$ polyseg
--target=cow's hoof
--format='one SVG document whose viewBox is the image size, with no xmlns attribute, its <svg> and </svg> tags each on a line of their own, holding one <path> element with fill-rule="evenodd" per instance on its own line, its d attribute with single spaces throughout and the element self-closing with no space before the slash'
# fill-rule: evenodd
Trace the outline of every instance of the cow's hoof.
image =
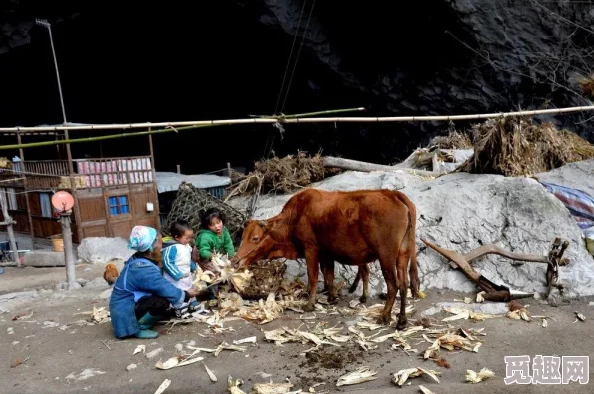
<svg viewBox="0 0 594 394">
<path fill-rule="evenodd" d="M 315 307 L 314 308 L 314 304 L 310 303 L 307 303 L 303 308 L 304 311 L 306 312 L 310 312 L 314 311 Z"/>
<path fill-rule="evenodd" d="M 367 297 L 363 295 L 363 297 L 362 295 L 359 299 L 360 303 L 365 304 L 366 304 L 367 300 Z"/>
<path fill-rule="evenodd" d="M 328 295 L 328 300 L 329 304 L 331 304 L 333 305 L 338 303 L 339 299 L 338 297 L 334 295 L 335 296 L 330 295 L 329 297 Z"/>
<path fill-rule="evenodd" d="M 396 325 L 397 330 L 402 330 L 406 328 L 407 324 L 407 318 L 404 316 L 400 316 L 402 315 L 398 314 L 398 320 L 397 327 Z"/>
<path fill-rule="evenodd" d="M 381 315 L 376 321 L 376 324 L 386 325 L 390 323 L 390 316 L 385 316 Z"/>
</svg>

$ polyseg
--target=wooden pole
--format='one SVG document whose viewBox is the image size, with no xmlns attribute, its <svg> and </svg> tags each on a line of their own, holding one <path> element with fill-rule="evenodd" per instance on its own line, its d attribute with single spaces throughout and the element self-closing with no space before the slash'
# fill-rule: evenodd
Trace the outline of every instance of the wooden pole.
<svg viewBox="0 0 594 394">
<path fill-rule="evenodd" d="M 67 284 L 69 289 L 72 289 L 76 279 L 75 268 L 75 260 L 74 256 L 73 247 L 71 225 L 71 213 L 70 212 L 66 213 L 62 213 L 60 216 L 64 246 L 64 251 L 66 271 Z"/>
<path fill-rule="evenodd" d="M 19 155 L 21 162 L 21 167 L 24 174 L 23 185 L 25 193 L 25 200 L 27 212 L 27 216 L 31 238 L 31 250 L 35 250 L 35 236 L 32 215 L 30 205 L 28 190 L 28 177 L 26 173 L 24 154 L 24 151 L 21 147 L 19 150 Z M 20 133 L 17 133 L 17 140 L 19 145 L 21 145 L 22 141 Z"/>
<path fill-rule="evenodd" d="M 21 266 L 16 241 L 15 239 L 12 224 L 16 223 L 8 213 L 8 205 L 5 192 L 0 192 L 0 206 L 4 219 L 4 223 L 6 224 L 7 230 L 10 246 L 12 250 L 13 260 L 17 266 Z"/>
<path fill-rule="evenodd" d="M 153 190 L 155 198 L 154 207 L 154 212 L 156 213 L 156 217 L 155 228 L 159 231 L 161 230 L 160 211 L 158 195 L 158 191 L 156 177 L 156 171 L 154 155 L 154 150 L 152 136 L 150 133 L 148 137 L 149 139 L 150 161 L 151 162 L 152 180 Z M 151 131 L 151 128 L 148 129 Z"/>
<path fill-rule="evenodd" d="M 395 172 L 402 171 L 418 175 L 436 177 L 442 175 L 441 173 L 400 167 L 396 167 L 369 163 L 334 157 L 323 157 L 323 163 L 324 167 L 338 168 L 347 170 L 365 172 L 381 171 L 390 172 Z"/>
<path fill-rule="evenodd" d="M 68 163 L 68 168 L 70 183 L 70 191 L 73 196 L 76 199 L 77 192 L 76 187 L 74 180 L 74 169 L 71 150 L 70 144 L 66 144 L 67 159 Z M 76 205 L 75 203 L 73 212 L 74 212 L 75 223 L 77 224 L 77 237 L 80 243 L 82 239 L 82 229 L 79 224 L 81 222 L 80 209 L 77 203 Z M 65 130 L 64 133 L 65 140 L 69 140 L 69 134 L 68 130 Z"/>
<path fill-rule="evenodd" d="M 181 174 L 181 169 L 179 163 L 177 166 L 177 174 Z"/>
<path fill-rule="evenodd" d="M 230 177 L 231 177 L 231 166 L 230 162 L 227 162 L 227 172 L 228 172 L 227 176 Z"/>
</svg>

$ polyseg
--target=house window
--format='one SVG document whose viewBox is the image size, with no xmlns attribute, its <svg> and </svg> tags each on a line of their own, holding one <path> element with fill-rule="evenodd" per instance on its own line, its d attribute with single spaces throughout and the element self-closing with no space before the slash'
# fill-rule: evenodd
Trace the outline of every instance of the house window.
<svg viewBox="0 0 594 394">
<path fill-rule="evenodd" d="M 18 210 L 18 205 L 15 190 L 14 188 L 0 188 L 0 193 L 4 194 L 6 198 L 7 204 L 7 209 L 10 210 Z"/>
<path fill-rule="evenodd" d="M 39 196 L 40 196 L 41 214 L 42 217 L 51 218 L 53 217 L 53 209 L 51 203 L 51 193 L 40 193 Z"/>
<path fill-rule="evenodd" d="M 128 195 L 123 195 L 121 196 L 117 196 L 109 197 L 109 211 L 111 216 L 118 215 L 128 214 L 129 212 Z"/>
</svg>

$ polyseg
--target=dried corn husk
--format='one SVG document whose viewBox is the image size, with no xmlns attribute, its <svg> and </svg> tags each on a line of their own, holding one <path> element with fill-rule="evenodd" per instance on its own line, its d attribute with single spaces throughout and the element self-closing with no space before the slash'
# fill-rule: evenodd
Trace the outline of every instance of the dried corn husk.
<svg viewBox="0 0 594 394">
<path fill-rule="evenodd" d="M 169 359 L 164 362 L 160 360 L 156 363 L 155 367 L 162 370 L 167 370 L 172 368 L 177 367 L 188 365 L 205 359 L 203 357 L 199 357 L 191 358 L 193 354 L 187 357 L 176 356 Z"/>
<path fill-rule="evenodd" d="M 294 385 L 291 383 L 275 383 L 269 382 L 271 383 L 260 383 L 254 384 L 250 394 L 285 394 L 290 392 L 290 390 Z"/>
<path fill-rule="evenodd" d="M 442 319 L 442 321 L 447 322 L 462 319 L 470 319 L 480 321 L 482 321 L 488 318 L 492 318 L 497 317 L 497 315 L 478 313 L 467 309 L 461 308 L 445 308 L 445 311 L 455 315 Z"/>
<path fill-rule="evenodd" d="M 376 371 L 372 371 L 369 367 L 362 367 L 354 371 L 346 374 L 340 377 L 339 378 L 335 386 L 340 386 L 358 384 L 377 379 L 375 376 L 377 373 Z"/>
<path fill-rule="evenodd" d="M 439 355 L 440 348 L 444 348 L 451 351 L 457 348 L 463 349 L 468 351 L 477 352 L 482 343 L 480 342 L 472 342 L 470 339 L 462 337 L 463 336 L 452 334 L 447 334 L 440 337 L 425 351 L 424 355 L 424 359 L 435 358 Z"/>
<path fill-rule="evenodd" d="M 573 312 L 577 315 L 576 316 L 580 321 L 585 322 L 586 320 L 585 314 L 584 316 L 583 314 L 576 311 L 577 312 Z"/>
<path fill-rule="evenodd" d="M 531 319 L 528 311 L 526 308 L 522 308 L 520 309 L 519 309 L 507 312 L 506 316 L 512 319 L 520 320 L 521 319 L 529 322 Z"/>
<path fill-rule="evenodd" d="M 133 353 L 133 355 L 137 355 L 135 354 L 142 352 L 144 354 L 146 351 L 146 345 L 138 345 L 135 349 Z"/>
<path fill-rule="evenodd" d="M 419 385 L 418 387 L 423 394 L 435 394 L 434 392 L 426 388 L 423 385 Z"/>
<path fill-rule="evenodd" d="M 207 367 L 205 363 L 203 363 L 203 364 L 208 375 L 212 382 L 217 382 L 217 378 L 215 374 Z"/>
<path fill-rule="evenodd" d="M 234 379 L 229 374 L 228 379 L 227 386 L 227 390 L 232 394 L 248 394 L 239 388 L 244 382 L 240 379 Z"/>
<path fill-rule="evenodd" d="M 548 326 L 548 323 L 546 319 L 542 319 L 542 327 L 545 328 Z"/>
<path fill-rule="evenodd" d="M 494 372 L 486 368 L 482 368 L 478 373 L 472 370 L 467 370 L 466 379 L 467 382 L 474 383 L 478 383 L 484 380 L 492 377 L 495 376 Z"/>
<path fill-rule="evenodd" d="M 477 303 L 481 303 L 484 302 L 483 294 L 486 294 L 486 292 L 482 291 L 480 292 L 476 295 L 476 301 Z"/>
<path fill-rule="evenodd" d="M 169 379 L 165 379 L 155 392 L 154 394 L 161 394 L 168 388 L 171 383 L 171 380 Z"/>
<path fill-rule="evenodd" d="M 401 387 L 408 379 L 410 377 L 417 377 L 425 374 L 430 377 L 438 383 L 440 382 L 436 375 L 439 375 L 439 372 L 431 370 L 426 370 L 422 368 L 418 367 L 416 368 L 410 368 L 401 370 L 393 374 L 392 381 L 395 384 Z"/>
<path fill-rule="evenodd" d="M 257 339 L 256 336 L 251 336 L 253 337 L 250 337 L 238 340 L 235 340 L 234 339 L 233 344 L 237 345 L 245 343 L 256 343 Z"/>
</svg>

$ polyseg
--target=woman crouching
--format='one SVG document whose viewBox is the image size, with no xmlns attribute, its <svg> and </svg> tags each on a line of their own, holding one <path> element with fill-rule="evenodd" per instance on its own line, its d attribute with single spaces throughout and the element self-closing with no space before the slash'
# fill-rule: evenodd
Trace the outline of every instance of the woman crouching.
<svg viewBox="0 0 594 394">
<path fill-rule="evenodd" d="M 175 309 L 178 309 L 191 298 L 196 296 L 196 292 L 192 289 L 184 291 L 174 286 L 163 277 L 158 266 L 160 259 L 162 240 L 161 236 L 154 228 L 142 226 L 135 226 L 131 232 L 128 247 L 136 252 L 125 264 L 114 286 L 110 302 L 111 319 L 115 337 L 122 338 L 131 336 L 148 339 L 156 338 L 160 334 L 150 329 L 157 321 L 170 317 Z M 173 311 L 169 305 L 173 305 Z"/>
</svg>

